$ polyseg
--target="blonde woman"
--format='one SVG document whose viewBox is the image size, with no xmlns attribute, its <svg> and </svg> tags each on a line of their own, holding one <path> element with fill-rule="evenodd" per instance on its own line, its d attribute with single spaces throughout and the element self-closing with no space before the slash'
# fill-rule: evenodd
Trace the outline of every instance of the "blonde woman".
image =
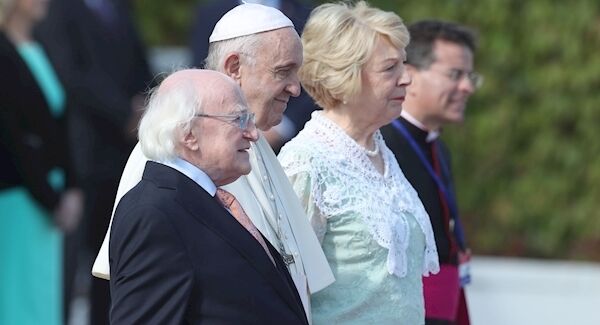
<svg viewBox="0 0 600 325">
<path fill-rule="evenodd" d="M 302 131 L 281 150 L 279 159 L 306 211 L 336 278 L 335 283 L 312 296 L 313 324 L 424 324 L 424 307 L 421 276 L 439 272 L 438 258 L 431 224 L 420 200 L 400 169 L 394 156 L 386 146 L 378 129 L 400 116 L 407 88 L 411 80 L 405 69 L 405 48 L 409 41 L 407 29 L 396 14 L 371 7 L 363 1 L 353 5 L 345 3 L 320 5 L 312 13 L 303 32 L 304 62 L 299 74 L 303 86 L 323 110 L 314 113 Z"/>
</svg>

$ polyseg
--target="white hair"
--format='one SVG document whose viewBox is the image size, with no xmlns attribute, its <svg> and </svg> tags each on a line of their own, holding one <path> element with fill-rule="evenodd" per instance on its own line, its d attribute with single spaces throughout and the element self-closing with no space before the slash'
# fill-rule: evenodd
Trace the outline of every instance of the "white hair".
<svg viewBox="0 0 600 325">
<path fill-rule="evenodd" d="M 166 161 L 171 160 L 177 156 L 176 147 L 179 138 L 190 131 L 192 121 L 197 113 L 202 111 L 202 99 L 193 82 L 189 80 L 179 80 L 165 89 L 160 89 L 160 87 L 155 87 L 152 91 L 143 116 L 140 122 L 138 132 L 138 137 L 142 151 L 146 157 L 152 160 L 161 161 Z"/>
<path fill-rule="evenodd" d="M 216 71 L 223 72 L 224 63 L 223 60 L 231 53 L 239 53 L 240 57 L 241 63 L 248 65 L 254 65 L 262 40 L 262 33 L 258 33 L 211 43 L 210 42 L 207 57 L 204 62 L 204 68 Z"/>
</svg>

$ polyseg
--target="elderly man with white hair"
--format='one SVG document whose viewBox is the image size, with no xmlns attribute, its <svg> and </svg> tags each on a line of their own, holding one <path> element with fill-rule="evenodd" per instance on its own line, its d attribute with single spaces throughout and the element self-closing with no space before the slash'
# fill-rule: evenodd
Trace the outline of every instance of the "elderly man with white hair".
<svg viewBox="0 0 600 325">
<path fill-rule="evenodd" d="M 153 93 L 140 124 L 138 135 L 143 153 L 152 160 L 145 164 L 142 180 L 123 196 L 114 214 L 109 247 L 110 267 L 113 278 L 110 282 L 111 298 L 110 324 L 124 324 L 308 324 L 300 299 L 283 261 L 277 251 L 264 240 L 233 196 L 222 188 L 251 170 L 248 148 L 259 137 L 254 122 L 254 113 L 250 113 L 240 88 L 232 79 L 216 71 L 191 69 L 172 73 Z"/>
<path fill-rule="evenodd" d="M 216 25 L 209 40 L 210 44 L 207 68 L 223 72 L 237 82 L 248 102 L 250 110 L 256 114 L 256 125 L 259 130 L 266 131 L 279 123 L 290 97 L 297 96 L 301 90 L 297 74 L 302 62 L 302 45 L 291 21 L 277 9 L 255 4 L 243 4 L 227 12 Z M 334 281 L 333 275 L 319 243 L 287 178 L 266 140 L 261 135 L 250 149 L 251 173 L 224 187 L 235 196 L 256 227 L 275 248 L 282 257 L 300 296 L 307 316 L 310 321 L 310 295 L 326 287 Z M 132 153 L 123 174 L 115 203 L 140 180 L 142 168 L 147 160 L 137 145 Z M 107 252 L 110 228 L 93 268 L 93 275 L 109 279 L 109 263 Z"/>
</svg>

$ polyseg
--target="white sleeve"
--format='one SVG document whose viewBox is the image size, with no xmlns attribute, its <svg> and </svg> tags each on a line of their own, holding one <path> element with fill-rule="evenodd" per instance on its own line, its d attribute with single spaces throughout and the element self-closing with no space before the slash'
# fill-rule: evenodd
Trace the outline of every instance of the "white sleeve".
<svg viewBox="0 0 600 325">
<path fill-rule="evenodd" d="M 95 260 L 92 270 L 92 275 L 99 278 L 110 280 L 110 271 L 108 250 L 110 237 L 110 231 L 115 210 L 122 197 L 130 190 L 141 180 L 145 165 L 148 160 L 142 152 L 139 142 L 138 142 L 130 155 L 121 177 L 116 196 L 108 228 L 101 247 Z"/>
<path fill-rule="evenodd" d="M 313 229 L 320 243 L 322 243 L 326 233 L 327 225 L 327 218 L 320 211 L 316 204 L 311 190 L 312 180 L 308 172 L 301 172 L 294 175 L 289 175 L 288 178 L 302 205 Z"/>
</svg>

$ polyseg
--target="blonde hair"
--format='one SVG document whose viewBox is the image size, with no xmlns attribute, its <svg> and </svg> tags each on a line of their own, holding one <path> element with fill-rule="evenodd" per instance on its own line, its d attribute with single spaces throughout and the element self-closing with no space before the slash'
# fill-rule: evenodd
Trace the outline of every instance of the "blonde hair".
<svg viewBox="0 0 600 325">
<path fill-rule="evenodd" d="M 332 3 L 320 5 L 313 10 L 306 24 L 301 38 L 304 50 L 304 61 L 299 73 L 300 80 L 303 86 L 319 106 L 326 108 L 336 107 L 342 102 L 358 94 L 361 90 L 361 70 L 372 54 L 378 37 L 385 37 L 395 47 L 399 49 L 405 48 L 409 41 L 409 33 L 401 18 L 393 12 L 387 12 L 370 6 L 363 0 L 354 5 L 347 3 Z"/>
</svg>

